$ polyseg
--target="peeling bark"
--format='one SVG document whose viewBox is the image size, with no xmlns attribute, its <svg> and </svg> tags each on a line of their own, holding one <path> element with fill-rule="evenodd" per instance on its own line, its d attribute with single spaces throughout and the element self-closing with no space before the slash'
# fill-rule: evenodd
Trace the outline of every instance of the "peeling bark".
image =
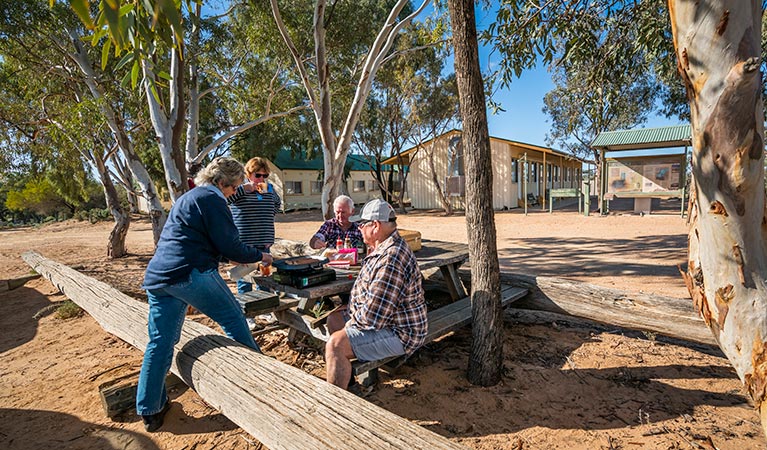
<svg viewBox="0 0 767 450">
<path fill-rule="evenodd" d="M 763 339 L 767 334 L 767 258 L 764 177 L 764 130 L 760 72 L 761 2 L 703 0 L 696 2 L 669 0 L 674 43 L 679 62 L 678 67 L 690 99 L 693 142 L 693 192 L 696 203 L 691 213 L 688 267 L 683 277 L 697 309 L 704 319 L 749 392 L 760 415 L 763 426 L 767 430 L 767 404 L 764 400 L 767 383 L 767 353 Z"/>
</svg>

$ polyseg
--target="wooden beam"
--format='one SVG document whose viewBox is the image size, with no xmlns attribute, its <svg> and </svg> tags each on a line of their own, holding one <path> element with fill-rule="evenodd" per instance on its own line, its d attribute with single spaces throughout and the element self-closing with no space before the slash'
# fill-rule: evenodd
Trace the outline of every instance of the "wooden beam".
<svg viewBox="0 0 767 450">
<path fill-rule="evenodd" d="M 449 304 L 434 311 L 428 313 L 428 331 L 423 344 L 425 344 L 463 327 L 471 323 L 472 318 L 471 301 L 470 296 L 463 299 Z M 508 286 L 502 286 L 501 293 L 501 307 L 504 308 L 523 297 L 527 294 L 527 289 Z M 362 362 L 356 362 L 352 365 L 355 376 L 376 368 L 400 357 L 391 357 L 382 360 Z"/>
<path fill-rule="evenodd" d="M 718 346 L 717 342 L 702 320 L 693 309 L 691 300 L 628 292 L 561 278 L 536 276 L 501 271 L 500 279 L 502 283 L 529 289 L 529 295 L 513 304 L 514 308 L 546 311 L 575 316 L 630 329 L 649 331 L 679 339 L 710 345 Z M 470 282 L 470 270 L 461 268 L 458 275 L 466 282 Z"/>
<path fill-rule="evenodd" d="M 200 324 L 186 319 L 173 360 L 172 371 L 211 405 L 270 449 L 303 450 L 348 448 L 359 449 L 460 449 L 464 447 L 300 370 L 258 353 Z M 110 286 L 33 252 L 28 252 L 21 256 L 35 270 L 48 279 L 68 297 L 84 309 L 108 332 L 142 350 L 146 347 L 148 305 L 131 298 Z"/>
<path fill-rule="evenodd" d="M 0 280 L 0 292 L 8 291 L 16 289 L 22 286 L 27 282 L 34 279 L 40 278 L 40 274 L 36 274 L 12 279 L 8 279 Z"/>
</svg>

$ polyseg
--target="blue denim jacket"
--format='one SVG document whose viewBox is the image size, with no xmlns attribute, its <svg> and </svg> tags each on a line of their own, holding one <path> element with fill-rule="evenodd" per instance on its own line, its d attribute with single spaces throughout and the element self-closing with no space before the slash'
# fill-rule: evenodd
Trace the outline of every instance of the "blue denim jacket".
<svg viewBox="0 0 767 450">
<path fill-rule="evenodd" d="M 195 187 L 180 197 L 173 206 L 163 229 L 154 255 L 146 268 L 143 289 L 154 289 L 170 286 L 188 279 L 190 273 L 195 268 L 201 271 L 216 269 L 223 258 L 242 263 L 253 263 L 261 260 L 262 254 L 259 250 L 242 243 L 225 199 L 218 187 L 208 186 Z"/>
</svg>

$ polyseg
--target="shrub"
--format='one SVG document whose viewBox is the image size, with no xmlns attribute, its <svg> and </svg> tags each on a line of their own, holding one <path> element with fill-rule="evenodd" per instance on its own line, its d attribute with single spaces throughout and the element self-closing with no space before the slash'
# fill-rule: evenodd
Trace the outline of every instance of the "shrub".
<svg viewBox="0 0 767 450">
<path fill-rule="evenodd" d="M 79 306 L 70 300 L 67 300 L 56 310 L 55 317 L 62 320 L 78 317 L 82 315 L 83 311 Z"/>
</svg>

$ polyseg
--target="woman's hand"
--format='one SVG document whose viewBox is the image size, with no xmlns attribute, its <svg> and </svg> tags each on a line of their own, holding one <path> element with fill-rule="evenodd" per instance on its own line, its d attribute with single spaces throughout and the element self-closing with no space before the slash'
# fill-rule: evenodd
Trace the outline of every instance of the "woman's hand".
<svg viewBox="0 0 767 450">
<path fill-rule="evenodd" d="M 251 193 L 255 191 L 257 189 L 256 184 L 251 181 L 248 182 L 243 184 L 243 188 L 246 193 Z"/>
<path fill-rule="evenodd" d="M 267 265 L 267 266 L 272 264 L 273 260 L 272 256 L 268 253 L 262 253 L 262 257 L 261 262 L 263 265 Z"/>
</svg>

